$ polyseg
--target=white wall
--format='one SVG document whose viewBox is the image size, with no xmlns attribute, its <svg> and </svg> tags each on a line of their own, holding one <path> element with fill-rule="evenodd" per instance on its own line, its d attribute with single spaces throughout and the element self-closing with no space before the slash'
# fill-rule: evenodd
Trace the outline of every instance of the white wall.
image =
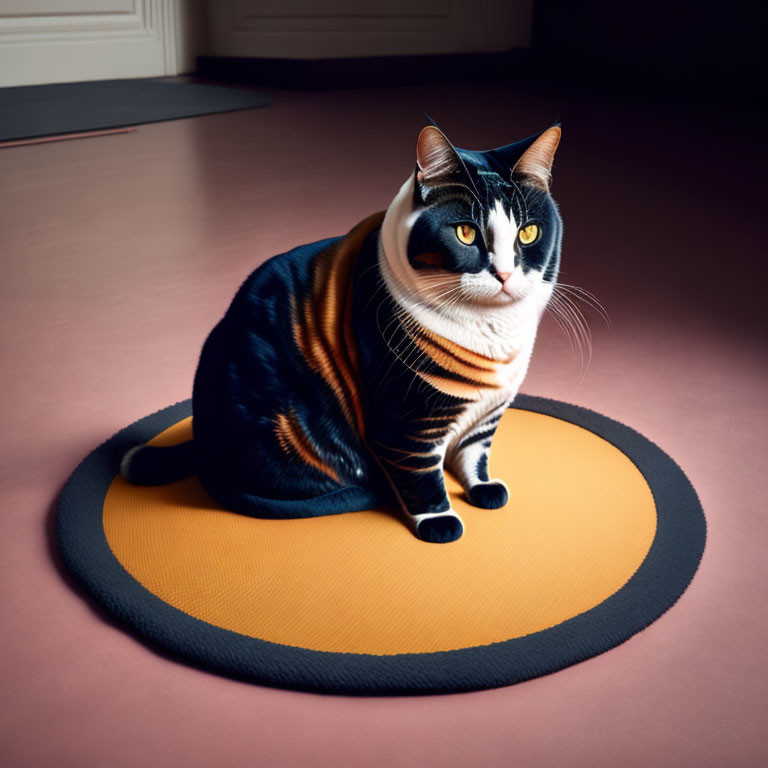
<svg viewBox="0 0 768 768">
<path fill-rule="evenodd" d="M 211 35 L 206 53 L 211 55 L 280 58 L 323 58 L 435 53 L 502 51 L 514 47 L 528 47 L 531 42 L 532 0 L 207 0 Z"/>
</svg>

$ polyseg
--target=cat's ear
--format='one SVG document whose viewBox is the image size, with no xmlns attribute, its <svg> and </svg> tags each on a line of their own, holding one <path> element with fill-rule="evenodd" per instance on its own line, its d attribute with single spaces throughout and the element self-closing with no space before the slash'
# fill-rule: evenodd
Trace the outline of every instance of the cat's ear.
<svg viewBox="0 0 768 768">
<path fill-rule="evenodd" d="M 422 129 L 417 142 L 417 166 L 416 173 L 418 183 L 428 186 L 460 182 L 464 179 L 466 172 L 464 164 L 454 147 L 441 131 L 433 124 Z"/>
<path fill-rule="evenodd" d="M 554 125 L 540 134 L 532 144 L 522 155 L 513 167 L 513 175 L 520 176 L 535 186 L 548 188 L 551 178 L 551 170 L 555 153 L 561 138 L 561 129 L 560 125 Z"/>
</svg>

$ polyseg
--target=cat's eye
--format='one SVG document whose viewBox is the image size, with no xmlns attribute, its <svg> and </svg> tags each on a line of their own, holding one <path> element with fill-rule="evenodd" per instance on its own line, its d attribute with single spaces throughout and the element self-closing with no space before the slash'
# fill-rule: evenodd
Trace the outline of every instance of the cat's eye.
<svg viewBox="0 0 768 768">
<path fill-rule="evenodd" d="M 460 242 L 466 245 L 471 245 L 475 240 L 476 236 L 476 232 L 475 228 L 467 224 L 461 224 L 456 227 L 456 235 Z"/>
<path fill-rule="evenodd" d="M 530 224 L 520 229 L 518 236 L 522 245 L 530 245 L 538 239 L 539 233 L 539 227 L 535 224 Z"/>
</svg>

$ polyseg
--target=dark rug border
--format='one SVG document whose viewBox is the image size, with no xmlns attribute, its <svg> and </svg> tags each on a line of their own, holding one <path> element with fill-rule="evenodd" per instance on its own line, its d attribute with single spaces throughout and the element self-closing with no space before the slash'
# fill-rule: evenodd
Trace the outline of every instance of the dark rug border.
<svg viewBox="0 0 768 768">
<path fill-rule="evenodd" d="M 444 652 L 382 656 L 315 651 L 282 645 L 242 635 L 201 621 L 167 604 L 136 581 L 111 553 L 102 525 L 103 501 L 126 449 L 147 440 L 191 414 L 191 401 L 181 402 L 150 415 L 121 430 L 82 461 L 65 486 L 58 507 L 57 536 L 62 559 L 77 581 L 119 622 L 148 643 L 185 662 L 230 677 L 271 686 L 319 692 L 354 694 L 418 694 L 467 691 L 508 685 L 547 674 L 602 653 L 627 640 L 666 612 L 682 595 L 695 574 L 705 546 L 706 522 L 696 492 L 679 466 L 655 444 L 627 426 L 585 408 L 543 398 L 519 394 L 513 407 L 558 418 L 589 430 L 611 443 L 632 460 L 649 484 L 657 509 L 658 521 L 656 534 L 648 555 L 631 579 L 619 591 L 588 611 L 541 632 L 489 645 Z"/>
</svg>

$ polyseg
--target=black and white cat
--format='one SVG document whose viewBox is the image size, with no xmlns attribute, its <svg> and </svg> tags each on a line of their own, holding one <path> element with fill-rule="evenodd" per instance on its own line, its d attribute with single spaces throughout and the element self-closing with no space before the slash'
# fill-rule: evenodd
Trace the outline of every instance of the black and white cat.
<svg viewBox="0 0 768 768">
<path fill-rule="evenodd" d="M 484 153 L 458 149 L 433 125 L 423 129 L 417 141 L 417 165 L 384 214 L 373 214 L 345 236 L 306 245 L 270 259 L 249 277 L 204 345 L 193 388 L 193 442 L 172 448 L 136 447 L 126 455 L 122 470 L 126 479 L 142 483 L 166 482 L 195 471 L 212 497 L 231 510 L 262 517 L 306 517 L 359 510 L 395 501 L 419 539 L 445 543 L 460 538 L 464 525 L 451 507 L 444 486 L 443 468 L 453 472 L 476 507 L 499 508 L 509 500 L 504 482 L 488 478 L 488 455 L 497 423 L 516 395 L 527 370 L 541 316 L 553 293 L 559 269 L 562 223 L 549 189 L 550 171 L 562 130 L 557 124 L 538 135 Z"/>
</svg>

